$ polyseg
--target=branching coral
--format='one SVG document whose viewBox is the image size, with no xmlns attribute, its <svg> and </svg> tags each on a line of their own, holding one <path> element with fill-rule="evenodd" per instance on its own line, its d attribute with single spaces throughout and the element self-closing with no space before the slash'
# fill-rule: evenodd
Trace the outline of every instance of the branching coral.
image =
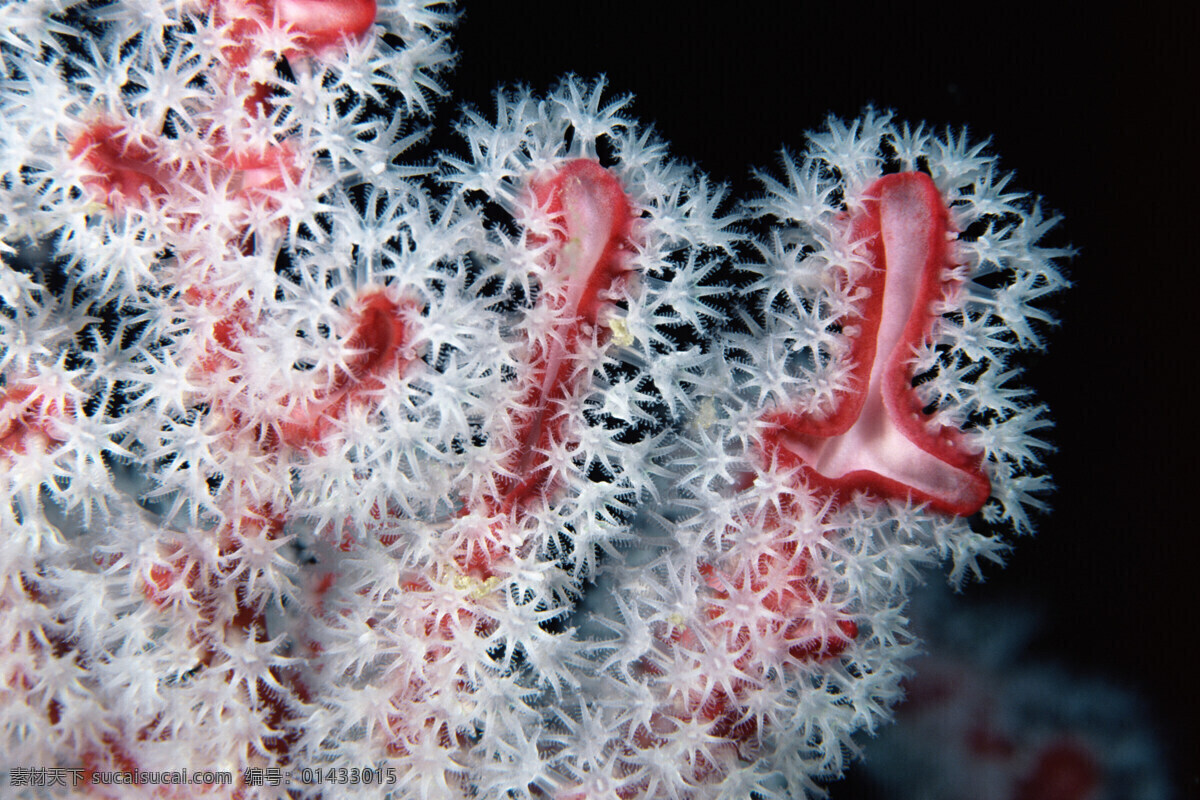
<svg viewBox="0 0 1200 800">
<path fill-rule="evenodd" d="M 887 719 L 913 646 L 902 611 L 917 568 L 950 558 L 955 580 L 1008 545 L 969 527 L 966 514 L 1023 531 L 1047 481 L 1038 471 L 1044 410 L 1030 403 L 1006 354 L 1039 341 L 1047 316 L 1035 301 L 1064 285 L 1052 252 L 1035 245 L 1049 222 L 965 139 L 897 126 L 877 111 L 814 136 L 803 159 L 784 158 L 785 180 L 762 174 L 763 197 L 740 205 L 696 169 L 681 165 L 603 84 L 569 77 L 544 98 L 525 88 L 498 91 L 494 115 L 467 109 L 458 126 L 465 146 L 416 167 L 404 162 L 452 57 L 444 32 L 455 16 L 445 3 L 190 2 L 4 5 L 0 230 L 7 255 L 0 277 L 0 686 L 8 763 L 82 768 L 78 796 L 231 797 L 323 796 L 308 778 L 351 766 L 381 770 L 338 795 L 373 797 L 778 797 L 814 794 L 843 768 L 855 734 Z M 107 786 L 106 771 L 228 770 L 231 784 Z"/>
</svg>

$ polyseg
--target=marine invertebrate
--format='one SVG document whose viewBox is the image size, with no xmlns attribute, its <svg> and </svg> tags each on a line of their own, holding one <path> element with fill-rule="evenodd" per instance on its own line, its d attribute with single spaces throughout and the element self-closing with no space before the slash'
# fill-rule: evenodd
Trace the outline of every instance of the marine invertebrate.
<svg viewBox="0 0 1200 800">
<path fill-rule="evenodd" d="M 9 250 L 0 280 L 2 494 L 5 740 L 12 759 L 90 770 L 227 769 L 237 780 L 204 789 L 215 796 L 261 797 L 322 792 L 302 777 L 321 767 L 387 768 L 385 785 L 359 785 L 365 797 L 799 795 L 840 770 L 854 733 L 886 718 L 912 645 L 900 611 L 916 567 L 950 557 L 956 578 L 1005 546 L 964 521 L 994 488 L 984 516 L 1023 529 L 1038 488 L 1039 408 L 1027 407 L 999 353 L 1036 342 L 1037 298 L 1063 284 L 1049 253 L 1034 246 L 1045 223 L 1026 199 L 1006 191 L 990 157 L 960 141 L 896 126 L 878 112 L 820 134 L 784 183 L 764 175 L 765 197 L 738 205 L 698 170 L 682 165 L 597 82 L 568 77 L 545 97 L 525 88 L 499 90 L 493 114 L 467 108 L 458 126 L 464 145 L 416 167 L 402 163 L 450 56 L 445 4 L 214 2 L 167 8 L 113 2 L 90 21 L 74 6 L 6 5 L 0 231 Z M 917 446 L 868 451 L 852 440 L 868 425 Z M 901 473 L 891 458 L 932 456 Z M 854 446 L 834 457 L 835 436 Z"/>
</svg>

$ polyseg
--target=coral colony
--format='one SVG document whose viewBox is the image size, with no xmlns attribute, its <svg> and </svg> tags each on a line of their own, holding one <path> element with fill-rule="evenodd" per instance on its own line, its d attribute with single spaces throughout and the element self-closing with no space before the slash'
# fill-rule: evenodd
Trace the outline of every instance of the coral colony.
<svg viewBox="0 0 1200 800">
<path fill-rule="evenodd" d="M 13 796 L 156 797 L 796 798 L 817 795 L 890 715 L 916 644 L 906 627 L 906 599 L 921 569 L 946 562 L 956 583 L 1004 553 L 1006 532 L 1026 533 L 1050 483 L 1038 468 L 1047 414 L 1022 385 L 1010 355 L 1037 346 L 1051 317 L 1035 303 L 1066 284 L 1054 262 L 1067 253 L 1036 246 L 1053 221 L 1015 190 L 982 146 L 871 110 L 852 122 L 833 120 L 744 203 L 680 162 L 603 85 L 568 77 L 546 96 L 520 89 L 497 92 L 494 112 L 463 111 L 458 149 L 423 160 L 409 154 L 449 78 L 452 7 L 438 0 L 136 0 L 84 6 L 65 0 L 0 4 L 3 270 L 0 274 L 0 695 L 5 767 Z"/>
</svg>

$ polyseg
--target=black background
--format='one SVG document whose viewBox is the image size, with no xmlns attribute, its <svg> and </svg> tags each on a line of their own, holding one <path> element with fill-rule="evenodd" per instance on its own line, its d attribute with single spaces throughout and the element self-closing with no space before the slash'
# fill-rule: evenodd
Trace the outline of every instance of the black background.
<svg viewBox="0 0 1200 800">
<path fill-rule="evenodd" d="M 802 150 L 805 131 L 820 128 L 829 113 L 852 119 L 867 104 L 895 110 L 901 119 L 969 129 L 975 141 L 988 138 L 1018 188 L 1039 194 L 1066 219 L 1051 244 L 1071 243 L 1081 251 L 1068 267 L 1074 287 L 1052 302 L 1062 324 L 1050 335 L 1048 352 L 1027 358 L 1028 382 L 1053 409 L 1055 454 L 1048 461 L 1058 487 L 1036 537 L 1020 540 L 1005 570 L 990 569 L 987 584 L 968 588 L 969 596 L 1020 596 L 1046 607 L 1046 622 L 1032 655 L 1108 679 L 1141 695 L 1156 725 L 1179 796 L 1200 796 L 1200 753 L 1195 732 L 1200 671 L 1195 587 L 1200 584 L 1200 488 L 1197 484 L 1197 266 L 1197 58 L 1185 52 L 1200 40 L 1196 11 L 1155 17 L 1135 4 L 1117 16 L 1089 4 L 1035 6 L 895 4 L 884 12 L 864 4 L 605 2 L 484 2 L 467 3 L 453 39 L 461 61 L 446 81 L 455 99 L 489 111 L 495 86 L 523 82 L 543 93 L 563 74 L 608 75 L 610 92 L 635 94 L 633 113 L 671 143 L 674 157 L 692 161 L 743 197 L 753 192 L 749 168 L 775 166 L 778 147 Z M 859 777 L 833 788 L 835 798 L 872 796 Z M 442 105 L 439 124 L 454 116 L 454 107 Z"/>
</svg>

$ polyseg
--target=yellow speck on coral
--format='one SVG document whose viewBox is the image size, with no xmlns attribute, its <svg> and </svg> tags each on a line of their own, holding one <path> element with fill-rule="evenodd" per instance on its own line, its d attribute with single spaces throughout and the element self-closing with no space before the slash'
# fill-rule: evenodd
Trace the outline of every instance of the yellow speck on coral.
<svg viewBox="0 0 1200 800">
<path fill-rule="evenodd" d="M 467 592 L 471 599 L 481 599 L 493 591 L 500 582 L 499 576 L 492 576 L 484 580 L 460 573 L 456 573 L 452 579 L 452 585 L 457 590 Z"/>
<path fill-rule="evenodd" d="M 616 345 L 622 347 L 626 347 L 633 344 L 634 338 L 624 318 L 620 317 L 613 317 L 608 320 L 608 324 L 613 334 L 612 342 Z"/>
</svg>

